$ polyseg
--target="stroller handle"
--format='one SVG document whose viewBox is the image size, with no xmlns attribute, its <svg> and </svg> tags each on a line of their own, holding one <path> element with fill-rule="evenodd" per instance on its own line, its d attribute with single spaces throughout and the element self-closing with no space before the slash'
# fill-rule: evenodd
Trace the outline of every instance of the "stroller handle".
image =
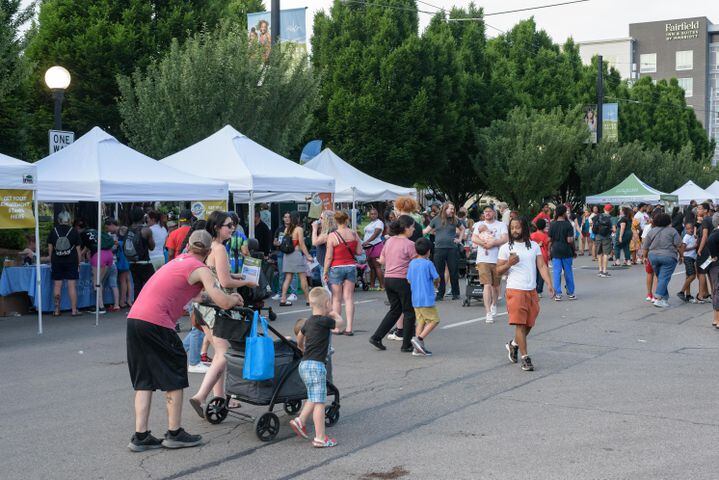
<svg viewBox="0 0 719 480">
<path fill-rule="evenodd" d="M 200 305 L 216 309 L 217 310 L 230 311 L 234 311 L 239 313 L 244 316 L 252 316 L 256 310 L 246 307 L 242 306 L 235 306 L 229 309 L 223 308 L 212 302 L 202 302 L 198 304 Z"/>
</svg>

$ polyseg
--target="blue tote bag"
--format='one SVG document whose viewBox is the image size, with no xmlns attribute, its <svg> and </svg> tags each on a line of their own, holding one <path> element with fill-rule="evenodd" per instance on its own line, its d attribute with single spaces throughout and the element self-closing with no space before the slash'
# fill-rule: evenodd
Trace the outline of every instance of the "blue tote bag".
<svg viewBox="0 0 719 480">
<path fill-rule="evenodd" d="M 274 343 L 271 338 L 267 335 L 267 320 L 256 312 L 254 314 L 250 335 L 246 338 L 245 359 L 243 369 L 243 376 L 244 380 L 257 381 L 272 379 L 274 376 Z M 263 336 L 258 335 L 257 329 L 258 323 L 261 323 Z"/>
</svg>

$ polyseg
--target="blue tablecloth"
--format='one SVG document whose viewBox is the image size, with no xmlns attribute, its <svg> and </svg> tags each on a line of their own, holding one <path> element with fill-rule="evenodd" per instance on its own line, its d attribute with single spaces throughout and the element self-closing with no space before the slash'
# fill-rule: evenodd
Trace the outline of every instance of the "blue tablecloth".
<svg viewBox="0 0 719 480">
<path fill-rule="evenodd" d="M 38 300 L 36 294 L 36 266 L 23 266 L 21 267 L 5 267 L 0 278 L 0 295 L 7 295 L 19 292 L 27 292 L 34 307 L 38 308 Z M 77 282 L 78 308 L 94 307 L 95 303 L 95 294 L 93 286 L 92 269 L 89 264 L 84 263 L 80 265 L 80 278 Z M 54 310 L 53 289 L 53 283 L 51 277 L 51 270 L 49 265 L 41 265 L 43 311 L 48 312 Z M 71 306 L 66 282 L 62 289 L 61 300 L 61 310 L 70 310 Z M 114 304 L 112 289 L 105 286 L 103 293 L 104 304 Z"/>
</svg>

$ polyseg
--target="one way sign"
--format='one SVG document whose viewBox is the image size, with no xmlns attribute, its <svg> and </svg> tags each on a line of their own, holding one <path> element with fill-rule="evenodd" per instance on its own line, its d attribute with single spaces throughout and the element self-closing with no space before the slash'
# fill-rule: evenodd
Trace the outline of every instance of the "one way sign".
<svg viewBox="0 0 719 480">
<path fill-rule="evenodd" d="M 49 132 L 49 153 L 51 154 L 56 152 L 68 146 L 74 142 L 74 132 L 69 131 L 51 130 Z"/>
</svg>

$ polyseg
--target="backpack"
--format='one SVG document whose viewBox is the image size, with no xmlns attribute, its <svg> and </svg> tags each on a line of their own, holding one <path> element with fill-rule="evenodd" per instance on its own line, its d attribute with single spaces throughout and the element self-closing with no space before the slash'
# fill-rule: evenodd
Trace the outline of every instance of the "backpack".
<svg viewBox="0 0 719 480">
<path fill-rule="evenodd" d="M 123 247 L 123 249 L 125 256 L 129 262 L 145 261 L 149 259 L 149 251 L 143 240 L 141 233 L 141 227 L 137 229 L 130 229 L 127 234 Z"/>
<path fill-rule="evenodd" d="M 101 250 L 111 250 L 114 246 L 114 239 L 107 233 L 103 232 L 101 235 Z"/>
<path fill-rule="evenodd" d="M 291 254 L 295 251 L 295 247 L 292 238 L 292 234 L 285 234 L 283 237 L 279 247 L 280 251 L 285 254 Z"/>
<path fill-rule="evenodd" d="M 606 236 L 610 235 L 612 226 L 611 222 L 611 218 L 609 215 L 602 213 L 596 219 L 593 224 L 592 232 L 599 235 Z"/>
<path fill-rule="evenodd" d="M 54 244 L 54 253 L 58 256 L 62 257 L 70 255 L 72 251 L 72 247 L 71 243 L 68 238 L 68 236 L 71 230 L 69 230 L 64 236 L 60 236 L 56 227 L 54 230 L 57 237 Z"/>
</svg>

